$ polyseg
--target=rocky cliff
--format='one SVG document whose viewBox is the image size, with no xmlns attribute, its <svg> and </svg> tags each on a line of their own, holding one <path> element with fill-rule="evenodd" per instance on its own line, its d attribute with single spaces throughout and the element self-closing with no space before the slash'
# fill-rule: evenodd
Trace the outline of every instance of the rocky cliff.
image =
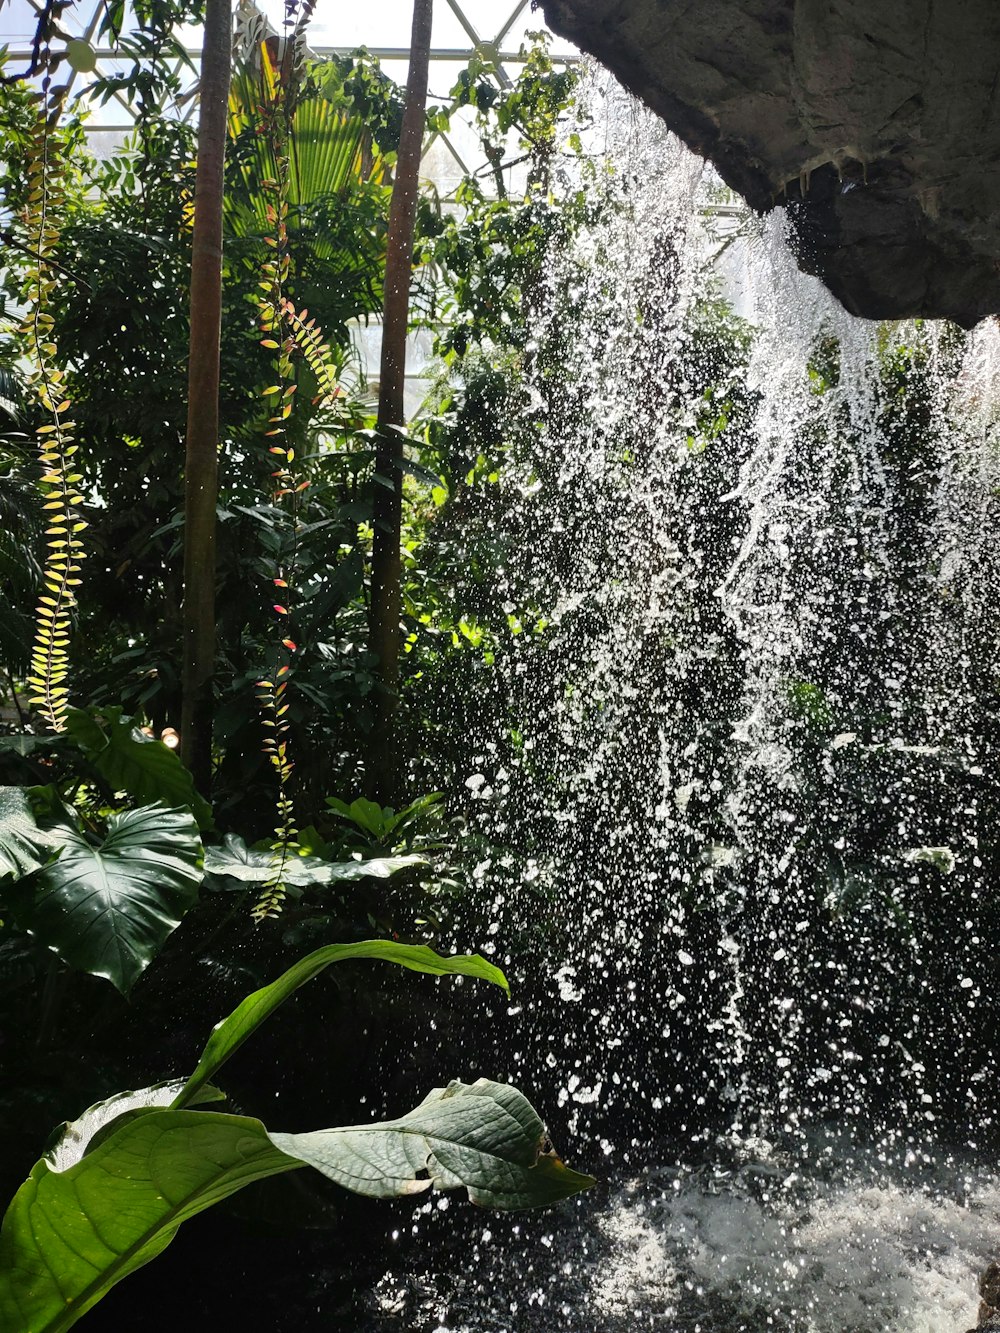
<svg viewBox="0 0 1000 1333">
<path fill-rule="evenodd" d="M 788 208 L 801 267 L 820 276 L 850 311 L 867 317 L 948 316 L 967 326 L 1000 309 L 1000 10 L 996 0 L 541 0 L 550 26 L 601 60 L 756 209 Z"/>
</svg>

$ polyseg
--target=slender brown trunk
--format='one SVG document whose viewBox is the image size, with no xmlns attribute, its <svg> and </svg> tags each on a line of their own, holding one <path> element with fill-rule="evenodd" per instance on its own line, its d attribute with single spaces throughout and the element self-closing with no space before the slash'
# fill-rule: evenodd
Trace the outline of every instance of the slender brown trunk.
<svg viewBox="0 0 1000 1333">
<path fill-rule="evenodd" d="M 369 796 L 385 805 L 394 796 L 398 783 L 394 735 L 394 718 L 398 697 L 401 600 L 402 440 L 390 427 L 404 425 L 404 384 L 406 344 L 419 171 L 424 129 L 433 0 L 414 0 L 413 21 L 406 98 L 390 211 L 386 258 L 374 503 L 374 525 L 369 648 L 377 660 L 378 688 L 373 699 L 373 724 L 366 770 L 366 785 Z"/>
<path fill-rule="evenodd" d="M 200 791 L 208 796 L 210 782 L 215 648 L 215 542 L 219 429 L 220 337 L 221 324 L 223 183 L 232 38 L 231 0 L 207 0 L 203 43 L 190 298 L 190 336 L 185 474 L 184 574 L 181 751 Z"/>
</svg>

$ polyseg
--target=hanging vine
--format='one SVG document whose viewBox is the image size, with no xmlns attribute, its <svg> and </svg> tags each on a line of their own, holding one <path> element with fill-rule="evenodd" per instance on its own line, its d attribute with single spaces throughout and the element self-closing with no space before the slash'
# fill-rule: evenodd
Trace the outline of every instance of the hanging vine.
<svg viewBox="0 0 1000 1333">
<path fill-rule="evenodd" d="M 26 240 L 23 250 L 29 255 L 24 283 L 28 310 L 20 328 L 30 366 L 27 377 L 48 419 L 36 432 L 47 537 L 40 596 L 37 605 L 28 679 L 30 703 L 38 709 L 51 731 L 64 731 L 68 706 L 69 638 L 84 547 L 79 535 L 88 525 L 79 512 L 84 500 L 78 488 L 83 476 L 74 470 L 75 445 L 64 373 L 59 367 L 50 298 L 63 272 L 53 258 L 60 238 L 58 220 L 65 208 L 64 143 L 59 128 L 64 89 L 51 90 L 51 57 L 46 41 L 41 57 L 44 70 L 36 123 L 29 144 L 26 171 L 28 190 L 22 219 Z"/>
<path fill-rule="evenodd" d="M 263 95 L 258 111 L 258 132 L 267 136 L 275 165 L 275 176 L 262 182 L 266 200 L 265 215 L 273 233 L 264 238 L 272 256 L 262 265 L 257 304 L 261 346 L 274 353 L 275 381 L 262 392 L 269 409 L 265 433 L 272 462 L 272 502 L 287 512 L 287 538 L 271 575 L 280 636 L 268 676 L 256 682 L 264 732 L 263 749 L 275 771 L 278 785 L 273 845 L 273 872 L 252 911 L 258 922 L 280 912 L 285 896 L 287 867 L 300 848 L 291 784 L 294 764 L 291 752 L 288 693 L 294 654 L 299 650 L 292 634 L 302 497 L 309 484 L 295 470 L 295 449 L 288 432 L 298 389 L 295 372 L 296 359 L 304 361 L 316 379 L 317 391 L 312 404 L 323 406 L 335 399 L 338 389 L 329 347 L 307 309 L 299 312 L 285 293 L 290 264 L 287 223 L 289 207 L 290 143 L 297 80 L 300 75 L 302 35 L 312 6 L 307 6 L 292 35 L 288 35 L 297 4 L 286 3 L 286 31 L 284 59 L 272 59 L 270 42 L 261 45 Z"/>
</svg>

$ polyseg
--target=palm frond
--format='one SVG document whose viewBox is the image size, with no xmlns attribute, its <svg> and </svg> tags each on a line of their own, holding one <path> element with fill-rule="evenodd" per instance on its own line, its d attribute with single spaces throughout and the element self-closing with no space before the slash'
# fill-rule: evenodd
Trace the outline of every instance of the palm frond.
<svg viewBox="0 0 1000 1333">
<path fill-rule="evenodd" d="M 291 210 L 302 210 L 327 197 L 347 195 L 354 186 L 369 180 L 382 181 L 387 166 L 362 117 L 350 109 L 345 98 L 337 98 L 328 86 L 308 82 L 297 102 L 290 121 L 289 145 L 290 173 L 288 200 Z M 232 233 L 237 236 L 264 235 L 268 230 L 265 195 L 261 183 L 276 178 L 277 168 L 269 136 L 259 132 L 260 119 L 274 108 L 279 93 L 278 76 L 267 41 L 260 43 L 254 61 L 243 63 L 233 74 L 229 101 L 229 131 L 232 142 L 231 159 L 236 165 L 226 197 L 226 221 Z"/>
</svg>

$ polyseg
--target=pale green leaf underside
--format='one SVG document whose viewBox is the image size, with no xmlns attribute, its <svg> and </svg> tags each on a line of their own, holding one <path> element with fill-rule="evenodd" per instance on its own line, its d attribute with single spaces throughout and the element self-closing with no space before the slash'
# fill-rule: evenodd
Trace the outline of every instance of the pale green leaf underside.
<svg viewBox="0 0 1000 1333">
<path fill-rule="evenodd" d="M 286 885 L 305 886 L 355 881 L 367 877 L 384 878 L 412 866 L 426 864 L 426 860 L 416 854 L 367 860 L 332 863 L 316 856 L 289 856 L 281 867 L 281 878 Z M 274 881 L 276 871 L 274 854 L 270 851 L 248 848 L 239 836 L 229 834 L 220 847 L 207 847 L 205 853 L 205 870 L 207 874 L 230 878 L 249 884 L 262 884 Z"/>
<path fill-rule="evenodd" d="M 466 1188 L 473 1201 L 504 1210 L 553 1203 L 594 1183 L 542 1151 L 544 1130 L 536 1113 L 518 1090 L 483 1080 L 471 1085 L 456 1083 L 435 1091 L 412 1112 L 396 1121 L 295 1135 L 269 1134 L 259 1121 L 246 1117 L 182 1110 L 135 1110 L 79 1161 L 61 1172 L 40 1161 L 11 1204 L 0 1232 L 0 1327 L 24 1333 L 59 1333 L 73 1326 L 113 1285 L 163 1251 L 181 1223 L 252 1182 L 309 1164 L 353 1191 L 377 1197 L 405 1195 L 431 1187 Z"/>
<path fill-rule="evenodd" d="M 123 1118 L 141 1110 L 170 1107 L 183 1087 L 186 1080 L 170 1080 L 147 1088 L 119 1093 L 91 1106 L 72 1122 L 64 1122 L 51 1148 L 46 1154 L 46 1160 L 53 1171 L 61 1172 L 69 1169 L 82 1159 L 101 1136 L 116 1129 Z M 210 1085 L 204 1085 L 196 1099 L 199 1104 L 226 1099 L 224 1094 Z"/>
<path fill-rule="evenodd" d="M 542 1152 L 546 1134 L 542 1121 L 524 1095 L 511 1086 L 481 1079 L 468 1086 L 456 1080 L 443 1089 L 435 1089 L 415 1110 L 394 1121 L 330 1129 L 297 1135 L 271 1134 L 275 1146 L 310 1165 L 351 1191 L 381 1199 L 422 1192 L 433 1185 L 440 1189 L 466 1188 L 473 1203 L 501 1210 L 512 1210 L 552 1204 L 594 1183 L 592 1179 L 567 1169 L 556 1157 Z"/>
</svg>

